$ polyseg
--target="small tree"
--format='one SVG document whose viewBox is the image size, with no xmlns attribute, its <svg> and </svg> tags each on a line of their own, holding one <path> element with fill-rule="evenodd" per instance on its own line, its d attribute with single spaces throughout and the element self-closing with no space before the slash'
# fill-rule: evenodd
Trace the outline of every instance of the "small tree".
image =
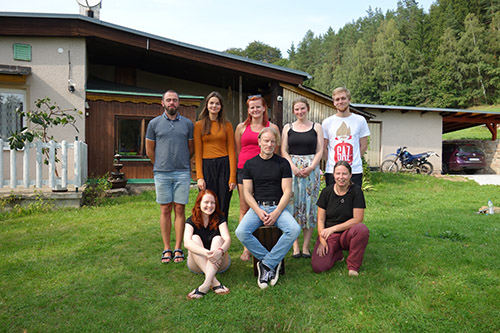
<svg viewBox="0 0 500 333">
<path fill-rule="evenodd" d="M 49 135 L 49 129 L 58 126 L 62 126 L 71 125 L 78 133 L 79 131 L 75 124 L 77 120 L 72 112 L 81 117 L 82 112 L 75 108 L 71 109 L 61 109 L 56 103 L 52 101 L 47 97 L 35 101 L 36 110 L 30 111 L 23 111 L 18 108 L 16 111 L 21 117 L 25 117 L 32 128 L 24 127 L 19 131 L 15 132 L 8 138 L 11 149 L 22 149 L 27 142 L 32 142 L 35 138 L 39 138 L 42 142 L 47 143 L 52 140 L 56 142 L 53 135 Z M 45 156 L 44 163 L 48 166 L 49 160 L 49 149 L 43 147 L 42 152 Z M 55 162 L 59 162 L 56 149 Z M 58 175 L 56 169 L 56 175 Z"/>
</svg>

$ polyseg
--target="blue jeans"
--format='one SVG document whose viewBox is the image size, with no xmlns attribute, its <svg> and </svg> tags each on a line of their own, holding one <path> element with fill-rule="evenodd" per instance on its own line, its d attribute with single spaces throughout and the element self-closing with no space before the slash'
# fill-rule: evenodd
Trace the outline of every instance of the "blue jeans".
<svg viewBox="0 0 500 333">
<path fill-rule="evenodd" d="M 299 225 L 287 209 L 283 210 L 274 225 L 282 231 L 282 235 L 271 251 L 267 250 L 252 233 L 264 224 L 252 208 L 250 208 L 241 221 L 235 232 L 236 236 L 244 245 L 257 259 L 262 261 L 269 268 L 274 269 L 285 256 L 302 230 Z M 277 206 L 272 206 L 266 207 L 260 206 L 260 208 L 269 213 L 275 210 Z"/>
</svg>

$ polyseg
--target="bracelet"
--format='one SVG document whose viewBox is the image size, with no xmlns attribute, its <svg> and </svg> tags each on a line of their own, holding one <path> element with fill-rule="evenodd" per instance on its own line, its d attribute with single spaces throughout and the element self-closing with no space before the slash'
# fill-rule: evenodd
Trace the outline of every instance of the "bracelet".
<svg viewBox="0 0 500 333">
<path fill-rule="evenodd" d="M 218 248 L 218 250 L 221 250 L 222 254 L 223 256 L 225 252 L 223 248 Z"/>
</svg>

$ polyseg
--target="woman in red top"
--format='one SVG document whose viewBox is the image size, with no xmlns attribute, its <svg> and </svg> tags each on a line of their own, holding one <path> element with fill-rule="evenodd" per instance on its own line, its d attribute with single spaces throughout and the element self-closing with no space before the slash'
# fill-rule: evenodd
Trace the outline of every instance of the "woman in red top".
<svg viewBox="0 0 500 333">
<path fill-rule="evenodd" d="M 279 132 L 278 127 L 270 122 L 267 111 L 267 105 L 264 99 L 260 96 L 250 96 L 247 101 L 247 105 L 248 115 L 247 119 L 236 127 L 235 134 L 236 155 L 238 159 L 237 172 L 237 178 L 240 206 L 240 211 L 239 222 L 249 209 L 249 207 L 244 197 L 243 186 L 243 167 L 246 161 L 254 157 L 260 153 L 260 148 L 258 144 L 258 135 L 261 129 L 269 126 L 273 127 Z M 244 247 L 244 251 L 240 257 L 241 260 L 246 261 L 250 260 L 251 256 L 250 252 Z M 278 144 L 275 153 L 279 151 Z"/>
</svg>

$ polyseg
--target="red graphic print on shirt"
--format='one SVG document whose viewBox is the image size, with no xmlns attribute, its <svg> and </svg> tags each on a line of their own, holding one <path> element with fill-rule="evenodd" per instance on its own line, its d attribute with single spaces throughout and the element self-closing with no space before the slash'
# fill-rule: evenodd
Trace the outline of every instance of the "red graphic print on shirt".
<svg viewBox="0 0 500 333">
<path fill-rule="evenodd" d="M 334 157 L 335 163 L 341 160 L 347 161 L 351 165 L 353 161 L 353 148 L 352 144 L 348 141 L 352 139 L 351 132 L 350 128 L 343 122 L 341 126 L 337 129 L 335 140 L 337 142 L 334 148 Z"/>
</svg>

